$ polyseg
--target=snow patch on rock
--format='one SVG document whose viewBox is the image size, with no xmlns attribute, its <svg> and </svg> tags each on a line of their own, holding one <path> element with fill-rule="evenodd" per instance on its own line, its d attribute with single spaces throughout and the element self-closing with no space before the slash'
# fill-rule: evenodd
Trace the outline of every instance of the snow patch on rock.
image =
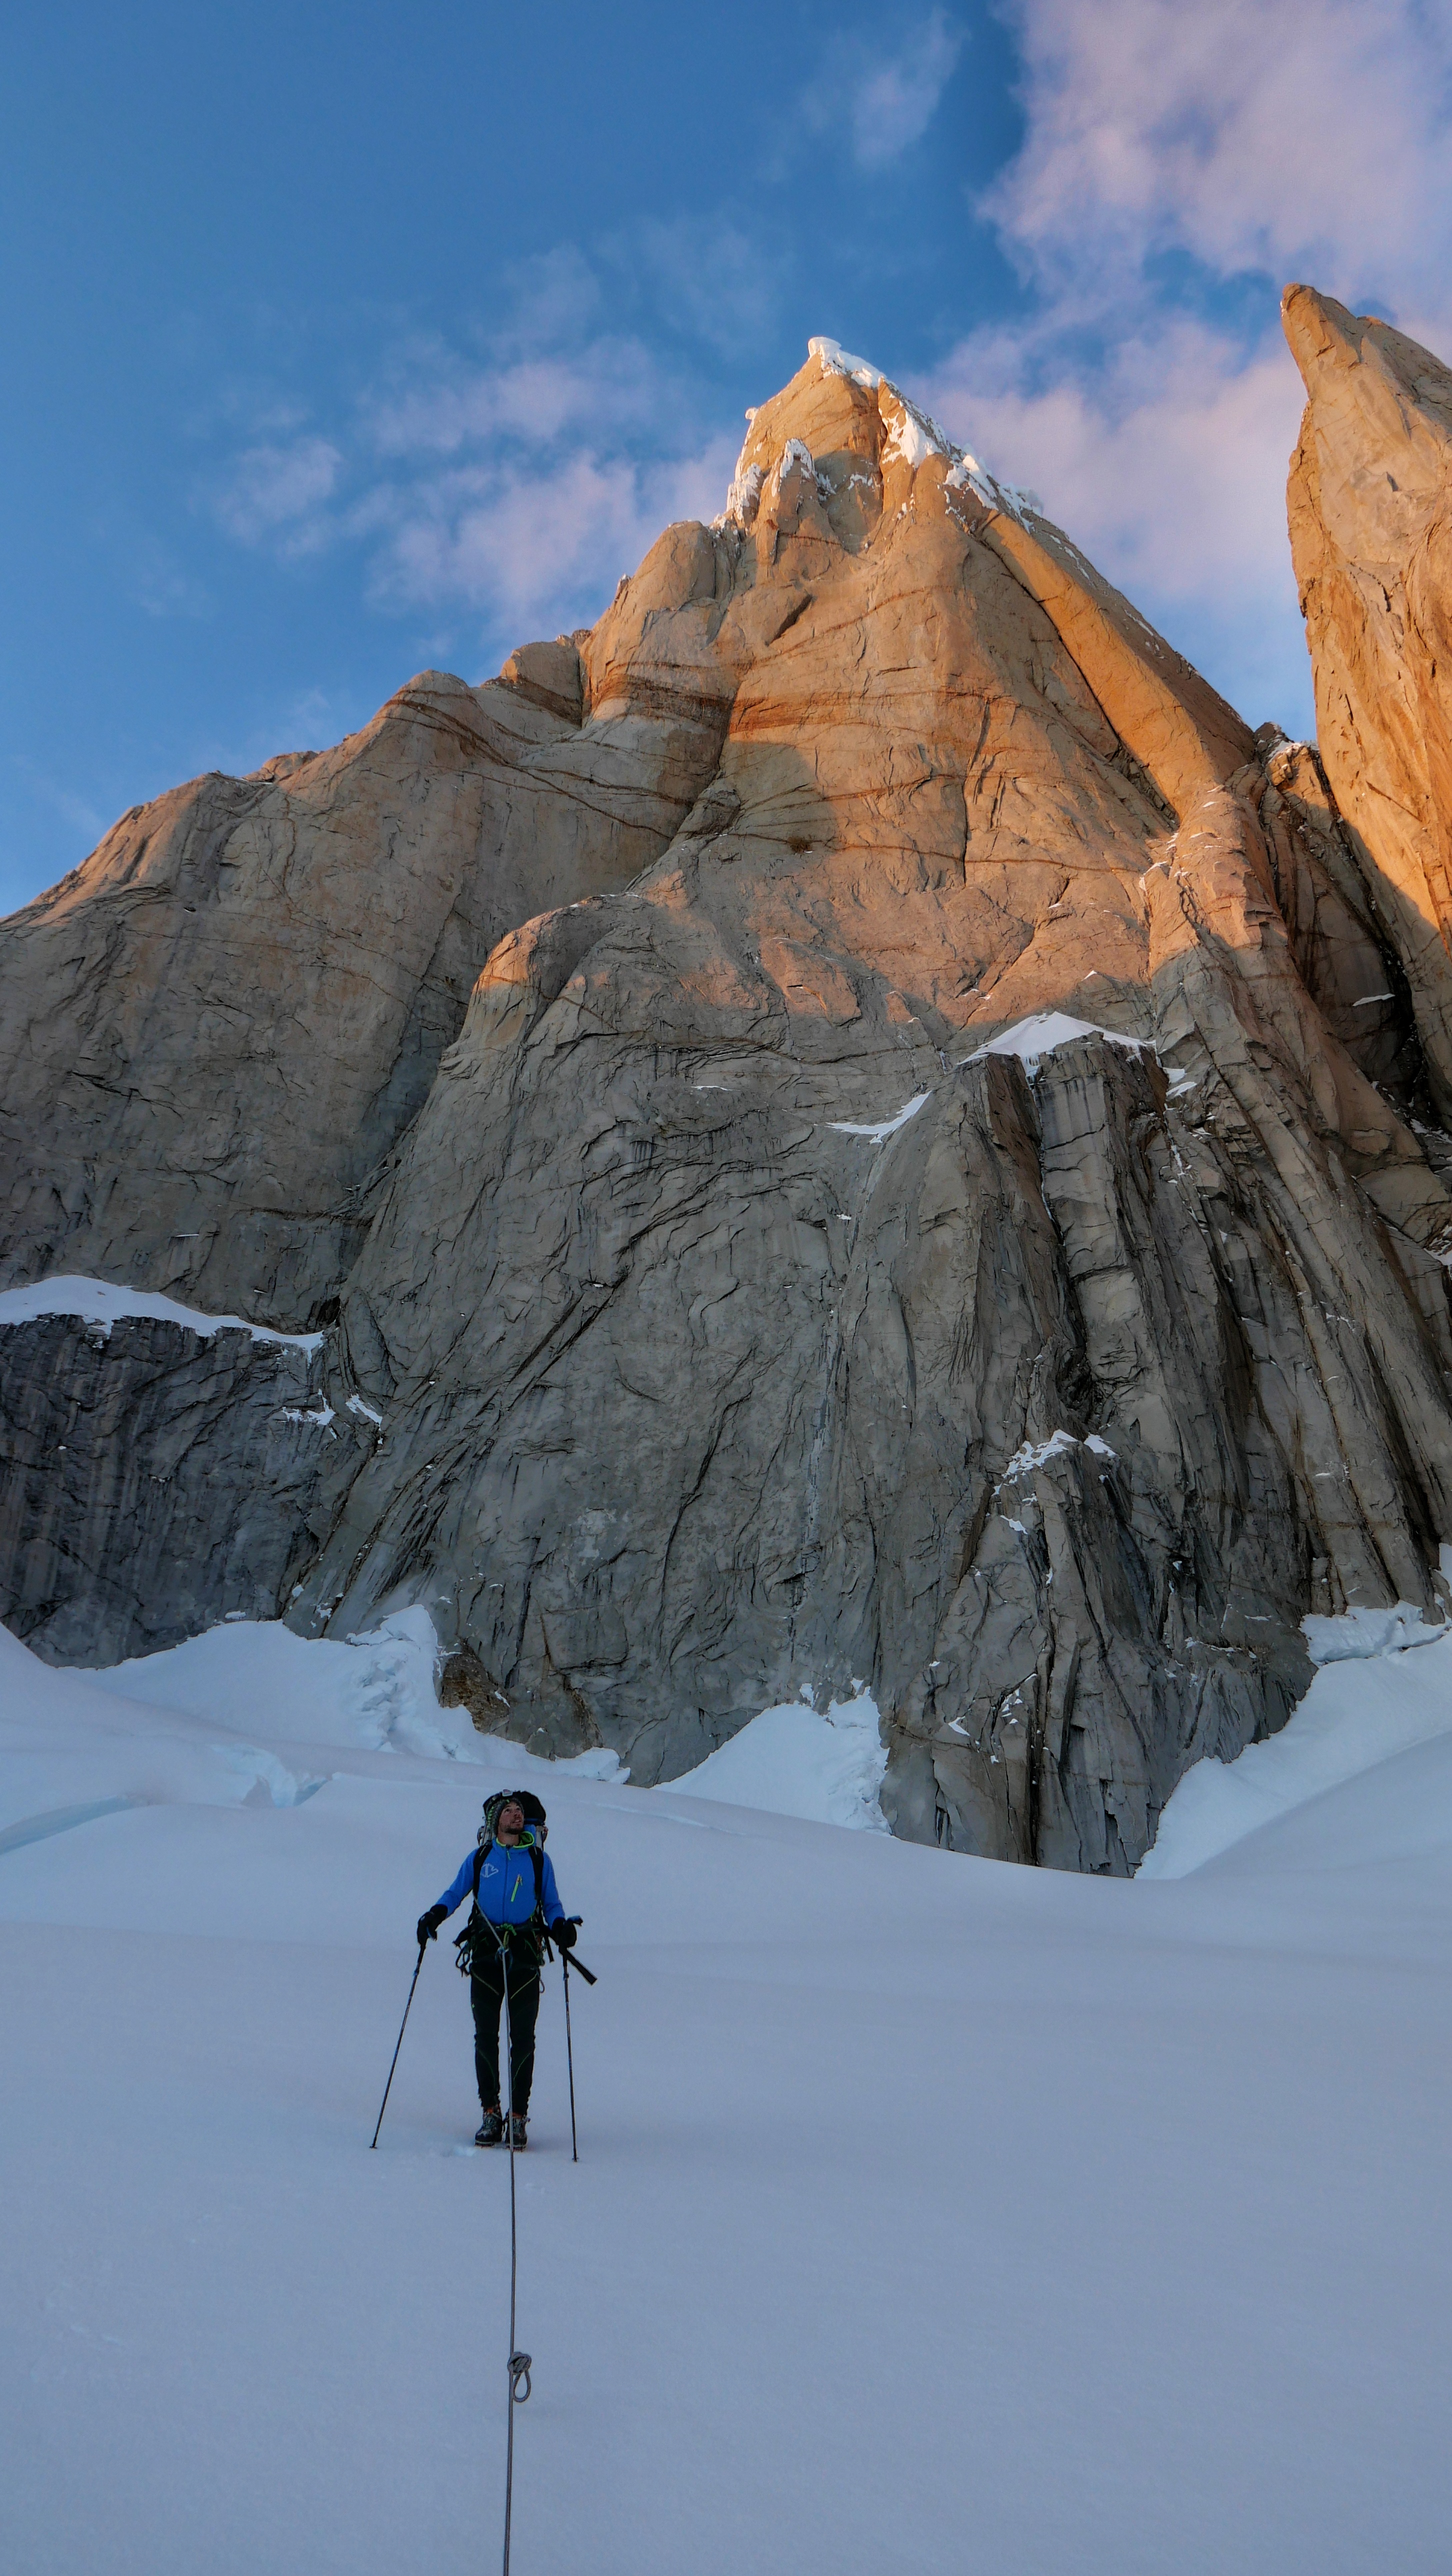
<svg viewBox="0 0 1452 2576">
<path fill-rule="evenodd" d="M 847 375 L 868 390 L 875 390 L 885 382 L 882 372 L 867 361 L 844 350 L 838 341 L 824 335 L 809 337 L 808 354 L 819 357 L 824 373 Z"/>
<path fill-rule="evenodd" d="M 1117 1461 L 1117 1454 L 1100 1435 L 1091 1433 L 1082 1441 L 1060 1426 L 1047 1440 L 1037 1444 L 1024 1442 L 1008 1461 L 995 1494 L 1001 1491 L 1003 1485 L 1033 1471 L 1058 1456 L 1066 1455 L 1081 1447 L 1099 1458 L 1112 1462 Z"/>
<path fill-rule="evenodd" d="M 1427 1624 L 1419 1606 L 1401 1601 L 1389 1608 L 1355 1607 L 1336 1617 L 1309 1614 L 1300 1622 L 1312 1660 L 1318 1667 L 1334 1662 L 1363 1660 L 1434 1642 L 1446 1634 L 1446 1623 Z"/>
<path fill-rule="evenodd" d="M 1090 1023 L 1058 1011 L 1037 1014 L 1016 1023 L 974 1051 L 965 1061 L 975 1062 L 992 1055 L 1017 1055 L 1031 1078 L 1042 1059 L 1059 1047 L 1086 1036 L 1096 1035 L 1133 1053 L 1156 1053 L 1153 1043 L 1100 1024 Z"/>
<path fill-rule="evenodd" d="M 108 1339 L 114 1323 L 133 1318 L 167 1322 L 209 1339 L 221 1331 L 238 1330 L 249 1333 L 255 1341 L 292 1347 L 310 1354 L 324 1347 L 324 1334 L 289 1334 L 258 1325 L 235 1315 L 213 1315 L 184 1305 L 164 1295 L 118 1287 L 108 1282 L 80 1275 L 66 1275 L 0 1292 L 0 1329 L 56 1315 L 76 1319 Z"/>
<path fill-rule="evenodd" d="M 758 463 L 744 464 L 745 450 L 743 446 L 728 492 L 721 524 L 732 519 L 745 531 L 754 524 L 759 508 L 764 479 L 762 467 Z"/>
<path fill-rule="evenodd" d="M 895 1134 L 913 1118 L 933 1095 L 928 1091 L 909 1100 L 901 1110 L 883 1122 L 872 1124 L 852 1122 L 829 1122 L 832 1131 L 877 1142 L 885 1141 Z"/>
<path fill-rule="evenodd" d="M 900 413 L 891 421 L 884 456 L 885 464 L 901 459 L 915 471 L 933 455 L 946 456 L 957 462 L 959 452 L 930 419 L 899 394 Z"/>
</svg>

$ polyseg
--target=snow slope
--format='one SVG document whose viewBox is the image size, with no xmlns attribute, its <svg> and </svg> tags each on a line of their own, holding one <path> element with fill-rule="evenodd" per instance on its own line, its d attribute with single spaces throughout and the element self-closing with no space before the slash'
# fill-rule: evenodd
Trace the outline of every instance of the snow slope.
<svg viewBox="0 0 1452 2576">
<path fill-rule="evenodd" d="M 456 1712 L 360 1720 L 342 1685 L 301 1705 L 278 1678 L 201 1716 L 120 1695 L 118 1678 L 51 1672 L 0 1636 L 1 1845 L 0 2559 L 13 2576 L 256 2576 L 264 2568 L 343 2576 L 498 2563 L 507 2327 L 507 2161 L 474 2153 L 467 2000 L 442 1943 L 427 1956 L 378 2153 L 367 2148 L 414 1961 L 412 1922 L 470 1846 L 482 1794 L 511 1776 L 544 1783 L 559 1881 L 600 1984 L 573 1996 L 582 2162 L 571 2166 L 558 1971 L 542 2009 L 534 2143 L 520 2171 L 520 2341 L 535 2355 L 534 2396 L 516 2419 L 515 2576 L 740 2576 L 740 2571 L 993 2570 L 993 2576 L 1358 2576 L 1445 2568 L 1452 2330 L 1445 2172 L 1452 2125 L 1452 1735 L 1431 1736 L 1271 1821 L 1178 1882 L 1102 1882 L 1039 1874 L 538 1764 L 482 1739 L 444 1749 Z M 1402 1658 L 1431 1676 L 1445 1647 Z"/>
<path fill-rule="evenodd" d="M 864 1691 L 848 1702 L 833 1702 L 819 1715 L 808 1700 L 777 1705 L 764 1711 L 693 1770 L 669 1785 L 672 1794 L 686 1793 L 819 1823 L 887 1831 L 878 1799 L 887 1759 L 876 1702 Z"/>
<path fill-rule="evenodd" d="M 1337 1619 L 1309 1617 L 1304 1623 L 1318 1669 L 1310 1690 L 1282 1731 L 1265 1742 L 1249 1746 L 1230 1765 L 1203 1759 L 1184 1776 L 1163 1811 L 1154 1845 L 1139 1867 L 1139 1879 L 1184 1877 L 1262 1826 L 1415 1745 L 1452 1731 L 1452 1633 L 1427 1626 L 1410 1604 L 1391 1611 L 1354 1610 Z"/>
</svg>

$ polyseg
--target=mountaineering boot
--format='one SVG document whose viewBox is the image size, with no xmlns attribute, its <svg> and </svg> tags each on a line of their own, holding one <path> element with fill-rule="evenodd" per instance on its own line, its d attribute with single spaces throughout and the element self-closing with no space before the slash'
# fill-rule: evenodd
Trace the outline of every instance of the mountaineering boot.
<svg viewBox="0 0 1452 2576">
<path fill-rule="evenodd" d="M 517 2112 L 511 2115 L 511 2125 L 512 2145 L 516 2151 L 522 2151 L 527 2145 L 527 2114 Z"/>
<path fill-rule="evenodd" d="M 501 2112 L 496 2108 L 484 2112 L 474 2143 L 479 2147 L 499 2146 L 504 2139 L 504 2121 Z"/>
</svg>

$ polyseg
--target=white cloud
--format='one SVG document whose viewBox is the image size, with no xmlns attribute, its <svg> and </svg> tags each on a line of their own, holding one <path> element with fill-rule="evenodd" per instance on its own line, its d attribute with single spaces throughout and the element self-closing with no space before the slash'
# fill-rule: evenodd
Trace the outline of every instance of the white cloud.
<svg viewBox="0 0 1452 2576">
<path fill-rule="evenodd" d="M 311 435 L 285 443 L 270 440 L 250 446 L 238 456 L 216 506 L 223 526 L 236 538 L 249 545 L 272 539 L 287 555 L 310 550 L 325 541 L 326 530 L 320 516 L 322 505 L 333 496 L 344 461 L 341 450 L 327 439 Z"/>
<path fill-rule="evenodd" d="M 1157 337 L 1124 342 L 1091 377 L 1062 378 L 1041 392 L 1026 392 L 1018 380 L 1020 349 L 1012 335 L 984 339 L 931 380 L 936 415 L 1010 479 L 1030 484 L 1086 547 L 1108 547 L 1127 577 L 1151 576 L 1168 595 L 1189 595 L 1202 580 L 1207 556 L 1219 560 L 1230 580 L 1253 578 L 1268 552 L 1285 541 L 1280 482 L 1267 485 L 1258 468 L 1268 448 L 1283 459 L 1293 442 L 1300 410 L 1300 382 L 1285 350 L 1264 349 L 1247 358 L 1241 345 L 1199 323 L 1181 319 Z"/>
<path fill-rule="evenodd" d="M 851 128 L 855 155 L 862 168 L 887 167 L 923 137 L 955 67 L 964 41 L 962 30 L 952 26 L 938 9 L 906 41 L 899 53 L 866 69 L 854 85 L 851 100 Z"/>
<path fill-rule="evenodd" d="M 735 455 L 734 440 L 717 440 L 693 456 L 651 464 L 582 449 L 528 471 L 516 464 L 488 462 L 428 478 L 374 498 L 374 524 L 387 531 L 374 568 L 374 595 L 381 600 L 435 608 L 466 606 L 520 627 L 555 628 L 600 613 L 621 574 L 632 571 L 666 524 L 679 517 L 708 518 L 721 508 Z"/>
<path fill-rule="evenodd" d="M 214 607 L 209 593 L 170 544 L 132 508 L 114 502 L 98 511 L 92 524 L 96 545 L 112 563 L 129 597 L 149 615 L 158 619 L 207 617 Z"/>
<path fill-rule="evenodd" d="M 1262 269 L 1278 279 L 1310 269 L 1317 282 L 1354 302 L 1370 293 L 1441 302 L 1452 235 L 1452 154 L 1449 150 L 1452 14 L 1432 0 L 1199 0 L 1013 0 L 1008 13 L 1023 52 L 1028 128 L 1023 148 L 987 201 L 1010 247 L 1045 281 L 1096 299 L 1123 286 L 1155 251 L 1185 250 L 1219 276 Z"/>
<path fill-rule="evenodd" d="M 439 341 L 410 344 L 393 363 L 387 384 L 366 400 L 362 424 L 369 444 L 384 457 L 453 456 L 479 445 L 507 441 L 535 450 L 590 432 L 615 437 L 649 427 L 669 397 L 658 362 L 639 340 L 601 337 L 577 343 L 573 350 L 536 348 L 523 352 L 506 351 L 484 364 L 468 361 Z"/>
<path fill-rule="evenodd" d="M 781 299 L 783 280 L 781 261 L 763 254 L 762 243 L 720 217 L 681 218 L 668 222 L 647 222 L 609 245 L 610 255 L 625 272 L 648 277 L 656 303 L 669 321 L 719 349 L 738 350 L 760 334 Z"/>
<path fill-rule="evenodd" d="M 400 346 L 337 436 L 256 439 L 236 457 L 215 507 L 230 535 L 290 559 L 331 545 L 362 548 L 370 598 L 388 610 L 428 611 L 436 623 L 466 611 L 490 654 L 535 634 L 593 619 L 672 517 L 712 517 L 723 505 L 738 441 L 696 426 L 690 385 L 639 339 L 588 331 L 596 302 L 592 278 L 572 254 L 534 262 L 518 281 L 517 311 L 480 357 L 433 338 Z M 657 265 L 684 262 L 691 245 L 660 230 L 640 254 Z M 717 241 L 718 265 L 740 267 L 736 246 Z M 454 643 L 472 666 L 481 648 Z"/>
<path fill-rule="evenodd" d="M 594 617 L 672 517 L 709 517 L 722 507 L 736 451 L 733 438 L 691 437 L 691 404 L 685 387 L 641 341 L 627 338 L 570 336 L 562 329 L 563 346 L 519 345 L 515 335 L 502 338 L 490 363 L 470 363 L 438 345 L 409 352 L 389 389 L 363 410 L 362 434 L 389 472 L 372 482 L 350 516 L 351 528 L 374 542 L 370 592 L 379 604 L 479 611 L 492 629 L 521 636 Z"/>
<path fill-rule="evenodd" d="M 923 137 L 936 112 L 966 42 L 965 31 L 938 8 L 903 32 L 895 51 L 873 52 L 849 42 L 838 65 L 815 79 L 801 103 L 806 122 L 817 133 L 845 131 L 858 167 L 875 173 L 893 166 Z"/>
</svg>

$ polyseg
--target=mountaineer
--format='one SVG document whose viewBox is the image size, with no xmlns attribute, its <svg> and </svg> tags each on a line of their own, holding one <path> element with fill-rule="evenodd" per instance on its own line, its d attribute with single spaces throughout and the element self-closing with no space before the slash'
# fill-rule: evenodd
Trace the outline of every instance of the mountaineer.
<svg viewBox="0 0 1452 2576">
<path fill-rule="evenodd" d="M 575 1944 L 575 1924 L 564 1916 L 551 1864 L 543 1848 L 547 1829 L 545 1808 L 531 1793 L 504 1792 L 487 1800 L 477 1843 L 444 1895 L 418 1919 L 419 1951 L 472 1889 L 474 1902 L 464 1932 L 457 1939 L 460 1972 L 469 1975 L 475 2032 L 475 2068 L 483 2117 L 474 2143 L 525 2147 L 544 1946 L 551 1939 L 564 1951 Z M 507 1984 L 510 2065 L 507 2105 L 501 2108 L 499 2029 Z"/>
</svg>

